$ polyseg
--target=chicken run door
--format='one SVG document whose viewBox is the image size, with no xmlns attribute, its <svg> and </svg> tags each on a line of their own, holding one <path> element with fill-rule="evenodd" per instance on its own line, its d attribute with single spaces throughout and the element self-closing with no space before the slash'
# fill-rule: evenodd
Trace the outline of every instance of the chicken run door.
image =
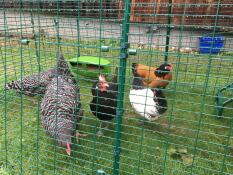
<svg viewBox="0 0 233 175">
<path fill-rule="evenodd" d="M 0 6 L 0 174 L 37 174 L 48 175 L 55 174 L 68 175 L 72 174 L 85 175 L 154 175 L 219 174 L 230 175 L 233 171 L 233 124 L 232 120 L 233 108 L 232 104 L 233 98 L 233 37 L 232 32 L 233 0 L 72 0 L 2 0 Z"/>
</svg>

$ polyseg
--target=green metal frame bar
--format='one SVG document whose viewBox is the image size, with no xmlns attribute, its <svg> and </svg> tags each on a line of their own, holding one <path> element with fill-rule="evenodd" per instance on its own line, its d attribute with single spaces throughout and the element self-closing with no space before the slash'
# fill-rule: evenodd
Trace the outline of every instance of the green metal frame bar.
<svg viewBox="0 0 233 175">
<path fill-rule="evenodd" d="M 71 154 L 71 158 L 73 162 L 72 167 L 72 173 L 71 173 L 72 175 L 75 174 L 75 169 L 77 152 L 78 144 L 76 138 L 76 134 L 79 127 L 78 125 L 78 121 L 76 119 L 75 122 L 75 126 L 74 137 L 72 139 L 72 149 L 73 147 Z M 80 25 L 79 21 L 80 17 L 80 1 L 77 1 L 77 7 L 76 11 L 77 9 L 76 17 L 77 33 L 77 47 L 78 45 L 77 52 L 77 61 L 78 63 L 78 59 L 80 56 Z M 76 97 L 76 104 L 77 106 L 75 107 L 80 109 L 79 110 L 82 108 L 79 108 L 78 103 L 80 102 L 80 97 L 78 100 Z M 80 94 L 80 89 L 78 86 L 77 93 L 78 94 Z M 76 76 L 76 79 L 78 79 L 78 73 Z M 76 116 L 79 114 L 75 113 L 74 115 Z M 77 111 L 76 109 L 75 111 Z"/>
<path fill-rule="evenodd" d="M 118 75 L 118 89 L 117 108 L 117 112 L 115 121 L 116 125 L 115 130 L 115 143 L 114 156 L 113 171 L 112 175 L 117 175 L 119 174 L 120 156 L 121 142 L 122 122 L 123 109 L 124 89 L 126 71 L 127 53 L 128 37 L 129 29 L 131 1 L 129 0 L 125 0 L 124 3 L 124 13 L 122 27 L 122 35 L 121 40 L 120 61 L 120 65 Z"/>
<path fill-rule="evenodd" d="M 92 162 L 92 173 L 94 174 L 96 171 L 96 163 L 95 165 L 96 154 L 97 154 L 95 150 L 97 145 L 97 139 L 95 136 L 94 141 L 94 150 L 93 148 L 94 152 Z M 99 27 L 100 27 L 99 38 L 99 45 L 101 46 L 102 35 L 101 31 L 102 27 L 102 13 L 101 13 L 100 14 L 99 18 L 98 18 L 100 22 Z M 101 11 L 102 12 L 103 8 L 102 10 L 102 5 L 103 1 L 101 0 L 99 1 L 100 5 L 100 13 Z M 101 48 L 99 48 L 98 57 L 101 58 L 102 52 L 101 53 Z M 97 92 L 97 103 L 95 104 L 100 104 L 99 103 L 99 92 Z M 99 126 L 95 125 L 95 130 L 93 131 L 97 132 L 97 127 Z M 99 70 L 100 68 L 100 58 L 98 62 Z M 98 105 L 97 105 L 96 110 L 96 114 L 98 111 Z M 98 121 L 97 117 L 96 120 L 97 121 Z"/>
<path fill-rule="evenodd" d="M 33 4 L 30 0 L 30 13 L 32 29 L 32 32 L 35 38 L 34 37 L 34 42 L 36 50 L 36 57 L 38 65 L 38 73 L 42 72 L 41 71 L 40 56 L 40 42 L 41 44 L 40 31 L 41 31 L 40 28 L 41 27 L 40 22 L 40 17 L 38 16 L 39 29 L 38 32 L 38 39 L 37 41 L 37 36 L 35 32 L 34 20 L 33 15 Z M 36 164 L 37 174 L 39 174 L 39 135 L 40 119 L 40 114 L 38 111 L 37 116 L 37 128 L 36 141 L 37 139 L 36 145 L 37 149 L 36 156 Z M 40 108 L 40 103 L 38 100 L 37 105 L 37 109 L 39 112 Z M 39 11 L 41 9 L 38 9 L 38 13 Z M 40 77 L 39 78 L 40 80 Z"/>
<path fill-rule="evenodd" d="M 7 109 L 6 111 L 7 107 L 7 103 L 6 105 L 7 99 L 7 94 L 5 90 L 4 95 L 4 101 L 5 99 L 4 108 L 5 106 L 4 113 L 4 127 L 5 133 L 4 131 L 5 138 L 4 136 L 5 152 L 5 166 L 7 169 L 8 163 L 8 154 L 7 137 Z M 7 64 L 6 44 L 6 36 L 4 39 L 4 46 L 5 44 L 4 51 L 5 51 L 4 56 L 4 63 L 5 61 L 4 68 L 4 76 L 5 80 L 4 84 L 6 85 L 7 81 L 7 68 L 6 64 Z M 4 30 L 5 35 L 7 34 L 7 30 L 6 28 L 7 24 L 6 19 L 6 1 L 4 0 L 3 4 L 4 8 L 3 14 L 4 18 L 4 26 L 5 32 Z"/>
<path fill-rule="evenodd" d="M 20 158 L 20 173 L 23 174 L 23 154 L 22 156 L 23 148 L 23 96 L 21 92 L 20 97 L 20 117 L 21 115 L 20 120 L 20 153 L 21 151 Z M 21 41 L 20 44 L 20 63 L 21 61 L 20 66 L 21 70 L 20 73 L 21 87 L 22 87 L 23 71 L 22 73 L 23 67 L 23 49 Z M 20 27 L 22 30 L 22 20 L 23 6 L 23 2 L 24 1 L 20 0 L 19 5 L 20 3 L 20 10 L 19 8 L 20 12 L 19 12 L 20 14 Z M 23 34 L 21 29 L 20 32 L 20 36 L 22 39 Z"/>
<path fill-rule="evenodd" d="M 80 51 L 80 21 L 79 23 L 80 19 L 80 1 L 77 1 L 77 7 L 78 5 L 77 10 L 76 16 L 77 15 L 76 19 L 77 31 L 77 47 L 78 45 L 77 52 L 77 62 L 78 60 L 78 56 L 79 58 L 81 54 Z"/>
<path fill-rule="evenodd" d="M 60 50 L 61 52 L 60 40 L 59 25 L 59 20 L 58 22 L 60 12 L 59 11 L 59 0 L 57 0 L 56 3 L 57 12 L 55 18 L 56 16 L 56 20 L 54 17 L 54 26 L 56 31 L 57 47 L 57 56 L 56 56 L 58 59 L 59 55 Z M 57 152 L 57 147 L 58 147 L 56 143 L 55 143 L 56 141 L 54 140 L 54 151 L 53 166 L 54 168 L 53 173 L 56 174 L 56 167 L 57 157 L 56 150 Z M 55 127 L 55 132 L 57 132 L 57 116 L 58 112 L 57 109 L 57 105 L 58 105 L 56 101 L 56 112 L 55 110 L 56 114 Z M 58 89 L 56 89 L 57 93 L 56 94 L 56 98 L 58 98 Z M 58 75 L 57 77 L 57 88 L 58 86 Z"/>
</svg>

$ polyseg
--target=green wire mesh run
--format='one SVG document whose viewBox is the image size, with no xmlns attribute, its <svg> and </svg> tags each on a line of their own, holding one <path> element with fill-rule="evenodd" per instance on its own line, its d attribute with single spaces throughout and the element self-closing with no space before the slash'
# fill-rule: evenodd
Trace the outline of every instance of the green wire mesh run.
<svg viewBox="0 0 233 175">
<path fill-rule="evenodd" d="M 177 174 L 181 175 L 192 174 L 204 175 L 209 174 L 219 174 L 230 175 L 233 171 L 233 102 L 224 106 L 222 116 L 218 117 L 216 110 L 216 92 L 233 83 L 233 2 L 229 0 L 148 0 L 121 0 L 113 1 L 109 0 L 91 1 L 86 0 L 70 1 L 21 0 L 15 1 L 2 0 L 0 4 L 0 111 L 0 174 L 115 174 L 134 175 Z M 69 156 L 65 154 L 64 148 L 60 147 L 55 143 L 53 138 L 46 134 L 41 124 L 40 104 L 42 96 L 38 94 L 33 97 L 17 93 L 13 90 L 7 91 L 3 90 L 6 84 L 15 80 L 21 80 L 26 76 L 43 72 L 56 66 L 57 53 L 62 53 L 69 64 L 71 59 L 77 63 L 69 65 L 80 88 L 81 101 L 84 112 L 83 118 L 79 125 L 78 131 L 89 136 L 80 138 L 73 155 Z M 151 70 L 165 62 L 171 63 L 173 67 L 172 73 L 173 77 L 166 88 L 162 89 L 168 103 L 168 109 L 158 120 L 151 122 L 137 114 L 132 107 L 129 100 L 129 94 L 133 80 L 132 63 L 136 63 L 151 66 Z M 117 112 L 113 120 L 104 123 L 109 125 L 108 129 L 103 128 L 104 135 L 100 137 L 96 134 L 99 129 L 100 121 L 92 114 L 89 105 L 93 97 L 91 91 L 93 82 L 99 78 L 77 73 L 84 68 L 83 61 L 78 58 L 95 57 L 95 64 L 85 63 L 85 69 L 101 74 L 107 75 L 108 82 L 117 75 L 118 87 Z M 206 54 L 200 52 L 199 37 L 224 37 L 224 45 L 218 54 L 210 54 L 215 47 L 213 42 L 209 46 L 210 52 Z M 222 98 L 226 101 L 233 98 L 233 89 L 228 89 L 222 93 Z M 103 65 L 101 59 L 106 60 L 108 64 Z M 118 66 L 118 73 L 114 71 Z M 103 73 L 105 69 L 109 71 Z"/>
</svg>

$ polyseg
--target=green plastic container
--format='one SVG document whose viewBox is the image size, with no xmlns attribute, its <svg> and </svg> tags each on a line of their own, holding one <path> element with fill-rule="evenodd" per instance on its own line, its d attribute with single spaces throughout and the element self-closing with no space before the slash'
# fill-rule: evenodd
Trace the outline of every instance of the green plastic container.
<svg viewBox="0 0 233 175">
<path fill-rule="evenodd" d="M 104 58 L 91 56 L 81 56 L 77 58 L 73 58 L 69 60 L 71 70 L 74 75 L 76 75 L 76 74 L 91 78 L 97 78 L 99 74 L 109 74 L 110 72 L 110 62 Z"/>
</svg>

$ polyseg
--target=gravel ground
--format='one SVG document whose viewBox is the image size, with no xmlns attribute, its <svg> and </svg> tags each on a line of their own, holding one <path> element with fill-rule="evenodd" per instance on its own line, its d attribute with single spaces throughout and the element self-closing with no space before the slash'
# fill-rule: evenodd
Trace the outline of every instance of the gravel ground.
<svg viewBox="0 0 233 175">
<path fill-rule="evenodd" d="M 16 12 L 8 11 L 5 15 L 6 17 L 4 21 L 4 15 L 3 10 L 0 14 L 0 29 L 2 34 L 5 30 L 10 33 L 20 33 L 22 28 L 23 34 L 32 34 L 33 28 L 38 32 L 39 27 L 47 36 L 51 37 L 55 37 L 57 33 L 57 28 L 59 28 L 59 35 L 63 38 L 71 39 L 75 39 L 78 37 L 77 32 L 77 23 L 75 18 L 67 17 L 61 17 L 57 18 L 57 16 L 41 15 L 34 14 L 31 18 L 30 13 L 25 13 L 21 14 Z M 80 32 L 80 36 L 82 40 L 105 38 L 112 38 L 116 39 L 121 37 L 121 26 L 119 22 L 115 21 L 109 22 L 92 19 L 80 19 L 79 24 Z M 140 43 L 146 46 L 151 45 L 154 47 L 164 47 L 166 40 L 166 30 L 164 27 L 160 27 L 153 33 L 147 33 L 147 24 L 130 24 L 129 40 L 131 44 L 136 44 Z M 173 29 L 171 30 L 170 39 L 170 46 L 183 47 L 198 48 L 199 42 L 198 38 L 209 32 L 205 30 L 187 30 L 184 26 L 183 30 Z M 225 40 L 225 50 L 232 51 L 233 47 L 233 36 L 228 36 Z M 32 26 L 32 18 L 35 24 Z M 55 25 L 55 21 L 58 21 L 57 26 Z"/>
</svg>

